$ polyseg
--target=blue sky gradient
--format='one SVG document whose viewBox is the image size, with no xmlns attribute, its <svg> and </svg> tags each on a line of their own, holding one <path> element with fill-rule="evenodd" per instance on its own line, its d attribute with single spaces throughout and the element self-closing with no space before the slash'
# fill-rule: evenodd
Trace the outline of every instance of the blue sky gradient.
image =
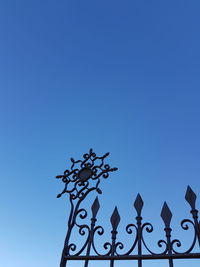
<svg viewBox="0 0 200 267">
<path fill-rule="evenodd" d="M 189 216 L 189 207 L 183 199 L 188 183 L 199 196 L 200 194 L 200 73 L 200 1 L 166 1 L 116 1 L 110 0 L 94 1 L 37 1 L 8 1 L 0 2 L 0 119 L 1 123 L 0 140 L 1 144 L 0 161 L 1 180 L 0 193 L 1 212 L 0 229 L 0 265 L 4 267 L 58 267 L 64 238 L 69 205 L 66 196 L 59 200 L 55 198 L 62 188 L 62 183 L 53 178 L 68 167 L 70 157 L 79 158 L 92 147 L 96 153 L 101 154 L 111 151 L 110 164 L 120 169 L 107 180 L 102 182 L 101 187 L 103 194 L 100 198 L 101 208 L 99 215 L 100 219 L 110 232 L 109 218 L 116 204 L 123 221 L 129 223 L 136 216 L 132 206 L 136 196 L 139 191 L 144 199 L 144 218 L 162 229 L 163 225 L 159 216 L 163 202 L 167 201 L 174 215 L 172 223 L 177 229 L 180 220 Z M 179 262 L 176 266 L 188 266 L 188 263 Z M 154 263 L 147 264 L 143 266 L 158 266 Z M 95 193 L 87 203 L 92 203 Z M 162 238 L 158 233 L 154 239 Z M 165 263 L 156 263 L 165 267 Z"/>
</svg>

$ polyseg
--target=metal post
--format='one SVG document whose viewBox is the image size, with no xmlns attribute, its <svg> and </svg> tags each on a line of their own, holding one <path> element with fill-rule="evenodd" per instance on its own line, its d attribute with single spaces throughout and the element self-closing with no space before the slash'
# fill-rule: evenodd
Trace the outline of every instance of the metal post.
<svg viewBox="0 0 200 267">
<path fill-rule="evenodd" d="M 136 218 L 137 222 L 137 226 L 138 226 L 137 230 L 138 246 L 138 256 L 141 256 L 142 254 L 142 247 L 141 243 L 142 235 L 142 227 L 141 229 L 142 223 L 142 218 L 141 216 L 137 216 Z M 138 261 L 138 267 L 142 267 L 142 261 L 140 258 Z"/>
</svg>

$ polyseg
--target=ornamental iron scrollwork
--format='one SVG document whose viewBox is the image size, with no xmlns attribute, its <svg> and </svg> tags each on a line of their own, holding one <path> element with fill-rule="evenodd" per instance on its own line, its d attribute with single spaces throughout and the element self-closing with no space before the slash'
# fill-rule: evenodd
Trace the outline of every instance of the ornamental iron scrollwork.
<svg viewBox="0 0 200 267">
<path fill-rule="evenodd" d="M 80 260 L 84 261 L 84 267 L 88 267 L 89 261 L 96 260 L 106 260 L 110 262 L 110 267 L 114 267 L 115 260 L 133 260 L 138 262 L 138 267 L 142 267 L 142 260 L 164 259 L 168 261 L 170 267 L 174 266 L 174 259 L 183 259 L 190 258 L 195 259 L 200 259 L 200 223 L 198 219 L 198 211 L 196 208 L 196 195 L 193 191 L 190 186 L 188 186 L 185 197 L 190 207 L 191 219 L 183 219 L 180 224 L 182 230 L 186 231 L 190 229 L 194 232 L 191 244 L 183 251 L 181 240 L 172 238 L 171 220 L 173 215 L 168 205 L 165 201 L 160 214 L 164 225 L 164 232 L 165 238 L 157 241 L 157 247 L 161 252 L 154 251 L 150 248 L 145 239 L 145 232 L 151 234 L 154 230 L 153 225 L 148 222 L 143 222 L 142 214 L 144 202 L 140 194 L 138 194 L 135 200 L 134 205 L 136 216 L 134 221 L 125 227 L 125 233 L 131 237 L 131 245 L 127 250 L 125 244 L 118 239 L 118 228 L 121 218 L 118 210 L 116 206 L 110 218 L 111 227 L 110 240 L 101 244 L 96 241 L 97 236 L 102 237 L 106 234 L 103 227 L 97 224 L 97 217 L 100 207 L 98 197 L 96 197 L 91 207 L 91 220 L 89 224 L 85 222 L 89 215 L 85 208 L 80 208 L 80 204 L 90 192 L 95 191 L 101 193 L 100 185 L 101 177 L 105 178 L 109 178 L 109 173 L 117 170 L 117 168 L 111 168 L 105 161 L 109 154 L 107 153 L 101 157 L 97 157 L 91 148 L 89 153 L 84 154 L 82 160 L 77 160 L 71 159 L 72 165 L 70 170 L 65 170 L 63 175 L 56 176 L 64 182 L 64 190 L 57 196 L 60 197 L 67 192 L 71 207 L 68 222 L 68 227 L 61 259 L 60 267 L 66 267 L 68 260 Z M 78 228 L 78 233 L 85 238 L 84 244 L 79 249 L 76 243 L 71 243 L 70 239 L 74 228 Z M 83 224 L 77 221 L 83 221 Z"/>
<path fill-rule="evenodd" d="M 105 159 L 109 156 L 109 152 L 100 157 L 96 156 L 96 155 L 91 148 L 89 151 L 90 152 L 83 155 L 83 159 L 75 161 L 72 157 L 71 160 L 71 168 L 64 171 L 64 174 L 56 176 L 57 179 L 62 179 L 62 181 L 65 185 L 63 191 L 57 195 L 57 198 L 60 198 L 63 194 L 68 193 L 70 194 L 70 199 L 72 200 L 79 199 L 83 200 L 90 191 L 96 190 L 100 194 L 102 193 L 99 187 L 101 177 L 105 178 L 105 179 L 109 177 L 109 173 L 117 170 L 117 168 L 112 168 L 107 164 L 105 164 Z"/>
<path fill-rule="evenodd" d="M 102 178 L 107 179 L 109 176 L 110 172 L 113 172 L 117 170 L 117 168 L 111 168 L 109 164 L 105 163 L 106 158 L 110 155 L 107 153 L 102 156 L 98 156 L 90 148 L 89 152 L 84 154 L 83 159 L 77 160 L 71 159 L 71 165 L 70 169 L 66 169 L 62 175 L 55 176 L 57 179 L 61 179 L 64 184 L 64 190 L 56 196 L 59 198 L 64 194 L 68 194 L 71 207 L 68 222 L 68 227 L 63 249 L 60 266 L 65 267 L 67 262 L 66 256 L 71 256 L 71 252 L 74 252 L 73 256 L 79 256 L 87 247 L 87 255 L 89 256 L 90 251 L 93 239 L 93 235 L 96 229 L 94 229 L 96 220 L 96 216 L 100 206 L 97 198 L 92 207 L 92 212 L 91 227 L 85 224 L 81 225 L 77 223 L 77 219 L 85 219 L 88 215 L 86 210 L 80 207 L 81 202 L 83 201 L 90 192 L 95 191 L 101 195 L 102 192 L 99 186 Z M 87 235 L 86 240 L 82 248 L 77 251 L 77 245 L 73 243 L 70 243 L 70 238 L 74 227 L 78 227 L 80 235 L 85 236 Z M 97 231 L 100 232 L 99 228 Z"/>
</svg>

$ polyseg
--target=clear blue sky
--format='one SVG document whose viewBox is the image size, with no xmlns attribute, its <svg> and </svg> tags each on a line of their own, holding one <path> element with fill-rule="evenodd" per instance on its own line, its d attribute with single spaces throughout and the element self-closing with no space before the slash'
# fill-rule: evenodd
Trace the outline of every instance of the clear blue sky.
<svg viewBox="0 0 200 267">
<path fill-rule="evenodd" d="M 66 228 L 68 205 L 66 198 L 55 199 L 63 186 L 54 177 L 66 168 L 70 157 L 78 158 L 91 147 L 99 154 L 110 151 L 110 163 L 120 169 L 109 180 L 103 181 L 101 188 L 104 193 L 100 196 L 102 217 L 108 215 L 106 229 L 110 230 L 109 217 L 117 203 L 123 221 L 130 215 L 130 219 L 136 217 L 132 205 L 139 191 L 145 201 L 144 218 L 162 227 L 162 223 L 159 216 L 162 205 L 166 199 L 174 214 L 172 222 L 178 229 L 178 222 L 189 215 L 189 207 L 184 200 L 185 189 L 188 184 L 200 195 L 200 41 L 200 0 L 136 1 L 114 1 L 110 0 L 92 1 L 63 0 L 59 1 L 48 0 L 12 1 L 6 0 L 0 2 L 0 119 L 1 123 L 0 138 L 1 145 L 0 160 L 1 185 L 0 190 L 0 208 L 1 212 L 0 229 L 0 266 L 5 267 L 54 267 L 58 266 Z"/>
</svg>

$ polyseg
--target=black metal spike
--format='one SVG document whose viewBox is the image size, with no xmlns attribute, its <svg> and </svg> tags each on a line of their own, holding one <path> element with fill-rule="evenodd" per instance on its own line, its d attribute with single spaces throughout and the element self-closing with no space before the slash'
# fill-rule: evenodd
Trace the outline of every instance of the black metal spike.
<svg viewBox="0 0 200 267">
<path fill-rule="evenodd" d="M 115 168 L 111 168 L 110 171 L 113 172 L 118 170 L 118 168 L 114 167 Z"/>
<path fill-rule="evenodd" d="M 164 202 L 161 213 L 161 217 L 163 220 L 166 228 L 169 228 L 170 227 L 170 223 L 172 218 L 172 214 L 171 211 L 168 206 L 166 202 Z"/>
<path fill-rule="evenodd" d="M 96 218 L 96 216 L 99 210 L 100 206 L 99 202 L 98 197 L 96 197 L 93 203 L 91 208 L 92 212 L 92 217 L 95 218 Z"/>
<path fill-rule="evenodd" d="M 134 203 L 134 206 L 137 212 L 137 215 L 140 216 L 141 216 L 141 213 L 144 203 L 140 194 L 138 194 Z"/>
<path fill-rule="evenodd" d="M 117 208 L 116 206 L 111 217 L 111 219 L 110 219 L 113 230 L 116 230 L 118 226 L 120 221 L 120 216 Z"/>
<path fill-rule="evenodd" d="M 103 157 L 106 157 L 110 155 L 110 152 L 106 152 L 108 153 L 105 153 Z"/>
<path fill-rule="evenodd" d="M 186 201 L 188 202 L 192 209 L 195 209 L 196 199 L 197 198 L 195 193 L 193 191 L 189 185 L 187 188 L 187 189 L 185 197 Z"/>
</svg>

